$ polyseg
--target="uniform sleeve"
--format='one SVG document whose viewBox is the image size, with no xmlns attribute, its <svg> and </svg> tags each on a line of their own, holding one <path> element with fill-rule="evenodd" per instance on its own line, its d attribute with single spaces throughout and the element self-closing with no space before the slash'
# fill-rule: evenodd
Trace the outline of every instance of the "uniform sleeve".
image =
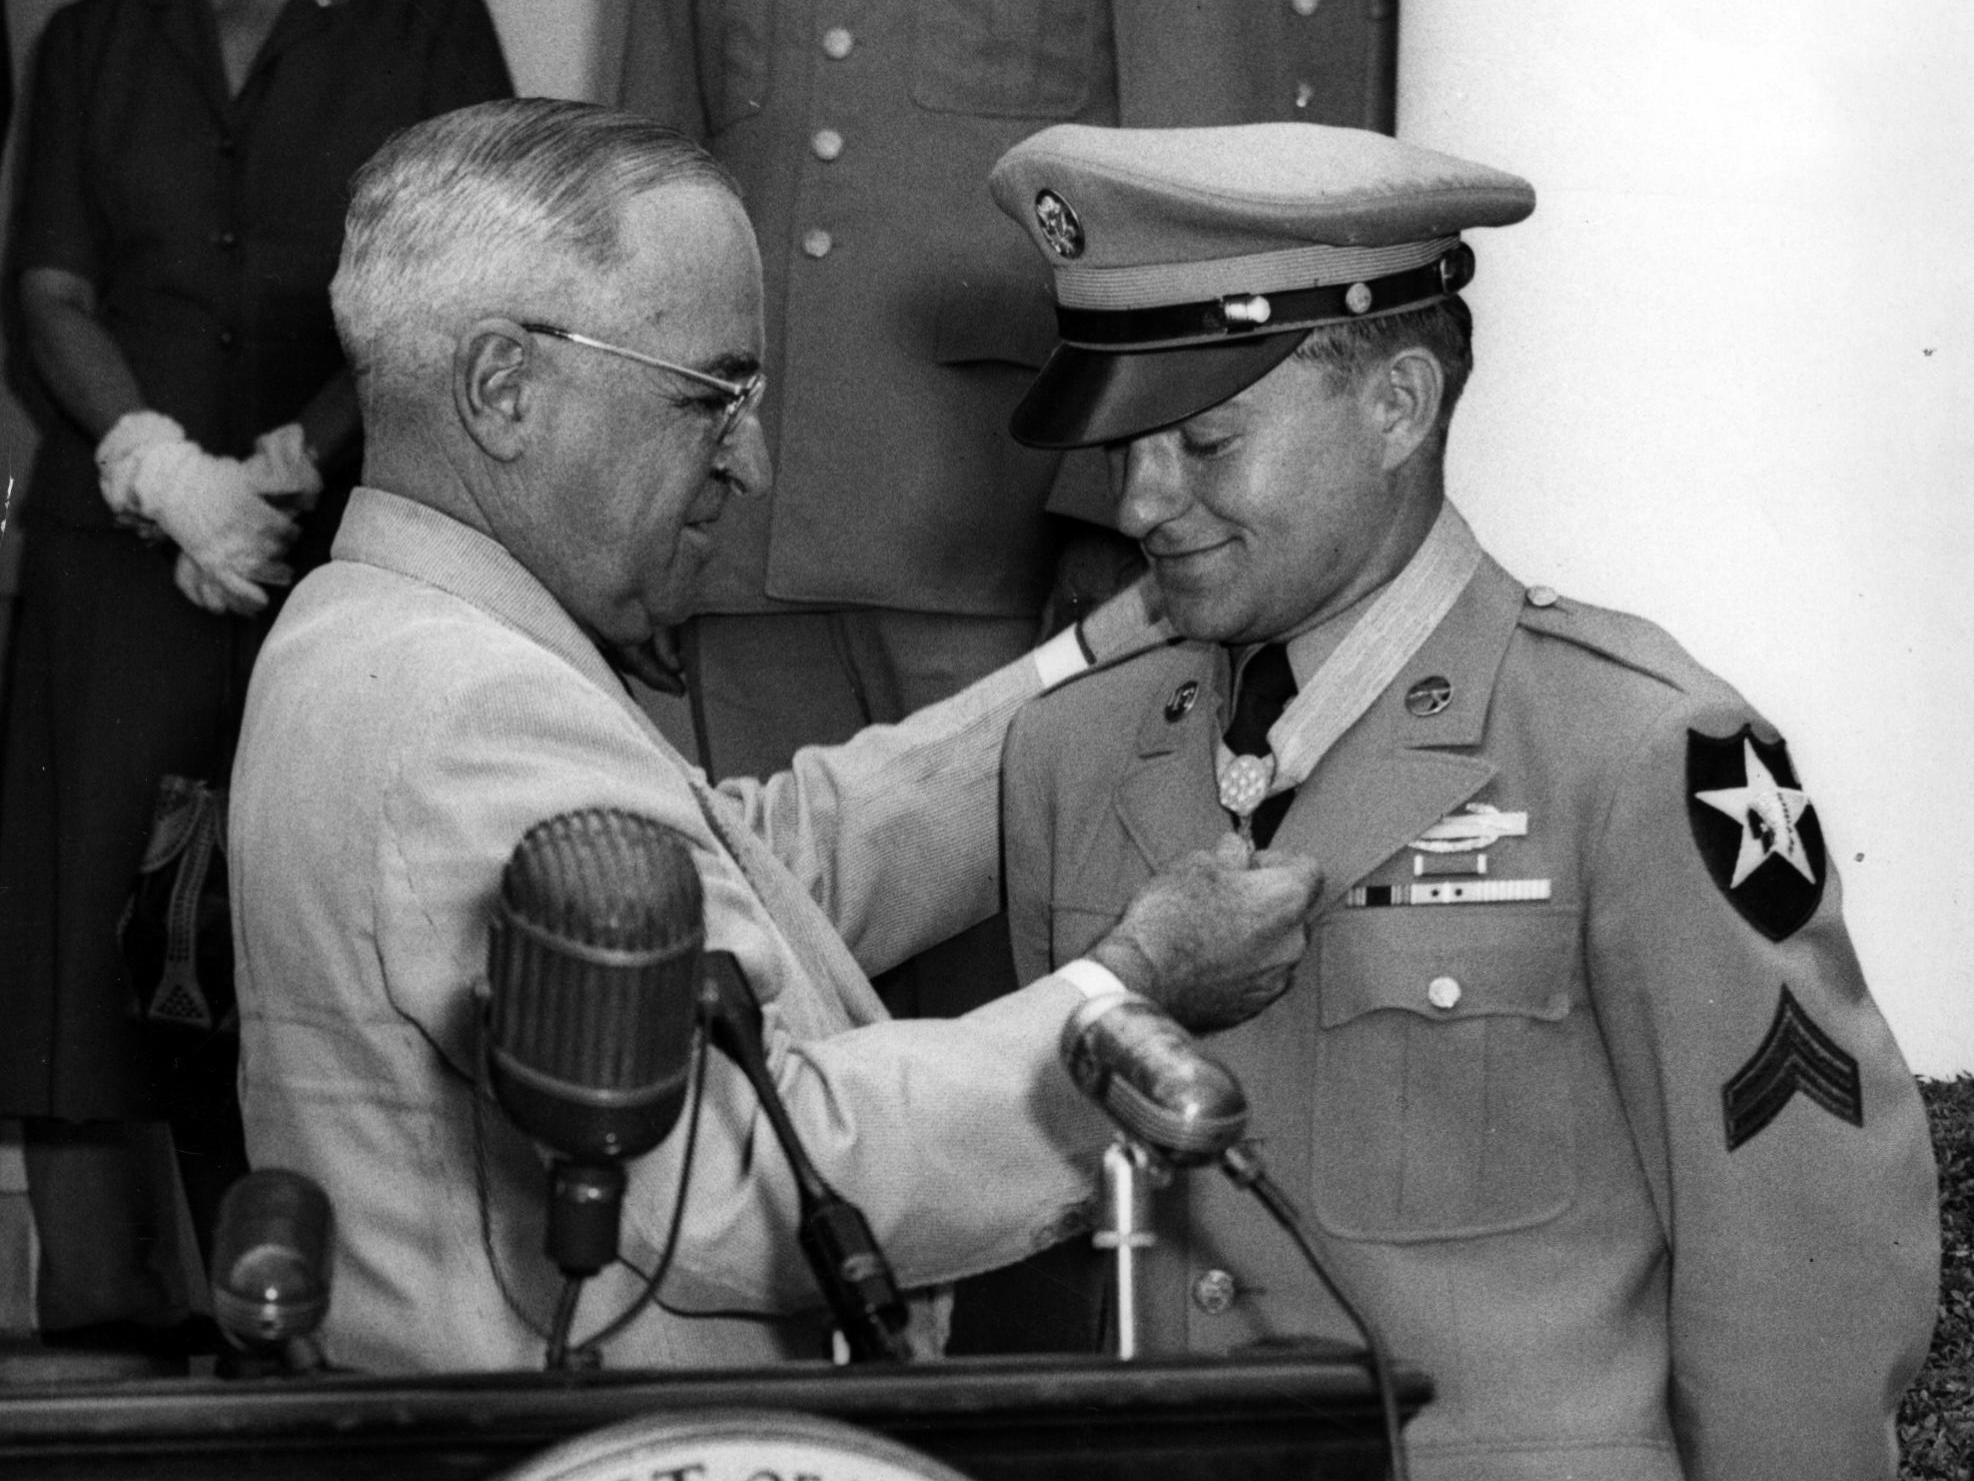
<svg viewBox="0 0 1974 1481">
<path fill-rule="evenodd" d="M 1813 808 L 1774 732 L 1740 709 L 1678 706 L 1619 767 L 1608 817 L 1592 846 L 1588 919 L 1590 990 L 1671 1252 L 1670 1408 L 1690 1481 L 1890 1481 L 1896 1470 L 1894 1418 L 1898 1397 L 1924 1358 L 1934 1312 L 1938 1251 L 1936 1188 L 1925 1116 L 1913 1079 L 1869 993 L 1840 915 L 1840 891 Z"/>
<path fill-rule="evenodd" d="M 1040 691 L 1042 680 L 1034 655 L 1028 655 L 896 725 L 869 727 L 843 746 L 806 748 L 796 754 L 790 770 L 762 784 L 742 779 L 722 784 L 720 791 L 736 804 L 744 825 L 759 836 L 819 904 L 867 974 L 875 974 L 989 917 L 1000 907 L 1000 755 L 1008 724 L 1022 703 Z"/>
<path fill-rule="evenodd" d="M 496 29 L 483 0 L 454 0 L 435 38 L 425 90 L 424 111 L 427 118 L 477 103 L 513 96 L 513 84 Z"/>
<path fill-rule="evenodd" d="M 575 807 L 618 806 L 655 818 L 685 835 L 702 875 L 708 946 L 733 951 L 766 1003 L 769 1063 L 796 1127 L 823 1178 L 863 1208 L 903 1282 L 911 1287 L 949 1280 L 1016 1260 L 1069 1227 L 1069 1213 L 1086 1203 L 1107 1133 L 1055 1060 L 1059 1028 L 1081 999 L 1073 985 L 1051 978 L 958 1019 L 887 1022 L 819 1036 L 806 1028 L 800 1006 L 825 990 L 788 977 L 788 955 L 747 881 L 707 832 L 683 772 L 670 769 L 617 702 L 599 692 L 525 672 L 460 691 L 406 765 L 390 814 L 404 901 L 380 936 L 397 1009 L 411 1017 L 464 1074 L 474 1062 L 465 984 L 483 980 L 490 884 L 529 825 Z M 789 1311 L 819 1304 L 795 1237 L 797 1198 L 787 1164 L 744 1078 L 723 1056 L 712 1055 L 680 1249 L 666 1287 L 667 1303 L 682 1311 Z M 687 1137 L 677 1133 L 632 1167 L 624 1220 L 627 1257 L 646 1265 L 666 1243 Z"/>
<path fill-rule="evenodd" d="M 708 132 L 693 0 L 642 0 L 628 8 L 619 103 L 626 109 L 649 116 L 701 141 Z"/>
<path fill-rule="evenodd" d="M 1050 773 L 1039 750 L 1032 710 L 1027 710 L 1011 726 L 1003 758 L 1002 823 L 1007 914 L 1018 981 L 1032 981 L 1053 968 L 1049 908 L 1053 897 L 1054 813 Z"/>
<path fill-rule="evenodd" d="M 84 164 L 85 120 L 96 89 L 86 77 L 79 15 L 72 6 L 52 17 L 38 47 L 34 69 L 19 220 L 17 269 L 60 268 L 92 282 L 98 282 L 102 264 L 102 237 Z"/>
</svg>

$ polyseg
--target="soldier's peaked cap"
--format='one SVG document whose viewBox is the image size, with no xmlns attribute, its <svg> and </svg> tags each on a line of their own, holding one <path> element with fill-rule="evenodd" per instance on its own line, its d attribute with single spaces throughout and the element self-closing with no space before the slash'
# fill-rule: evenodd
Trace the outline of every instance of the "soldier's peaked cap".
<svg viewBox="0 0 1974 1481">
<path fill-rule="evenodd" d="M 994 167 L 990 185 L 998 206 L 1024 228 L 1053 269 L 1060 344 L 1012 416 L 1012 435 L 1032 447 L 1069 448 L 1122 440 L 1170 425 L 1238 394 L 1280 364 L 1313 326 L 1411 309 L 1458 291 L 1473 275 L 1473 254 L 1458 234 L 1468 228 L 1513 224 L 1534 210 L 1534 189 L 1517 176 L 1365 131 L 1295 122 L 1189 129 L 1120 129 L 1062 124 L 1016 144 Z"/>
</svg>

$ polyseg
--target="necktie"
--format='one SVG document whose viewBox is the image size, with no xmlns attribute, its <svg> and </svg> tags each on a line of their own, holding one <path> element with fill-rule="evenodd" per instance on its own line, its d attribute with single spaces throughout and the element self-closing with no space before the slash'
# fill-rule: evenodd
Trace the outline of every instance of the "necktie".
<svg viewBox="0 0 1974 1481">
<path fill-rule="evenodd" d="M 1284 643 L 1270 643 L 1251 653 L 1241 674 L 1232 720 L 1224 739 L 1233 755 L 1266 756 L 1269 752 L 1268 732 L 1295 694 L 1297 687 Z M 1293 788 L 1265 798 L 1252 815 L 1252 833 L 1257 846 L 1266 846 L 1293 798 Z"/>
</svg>

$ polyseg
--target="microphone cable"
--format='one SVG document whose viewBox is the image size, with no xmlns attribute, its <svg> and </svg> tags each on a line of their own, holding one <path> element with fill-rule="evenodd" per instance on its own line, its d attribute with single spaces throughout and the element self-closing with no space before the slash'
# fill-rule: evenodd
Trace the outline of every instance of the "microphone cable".
<svg viewBox="0 0 1974 1481">
<path fill-rule="evenodd" d="M 552 1325 L 545 1325 L 527 1309 L 511 1285 L 499 1258 L 493 1235 L 485 1103 L 493 1099 L 489 1070 L 490 1042 L 483 1036 L 479 1067 L 473 1086 L 476 1191 L 483 1253 L 504 1302 L 512 1315 L 547 1346 L 548 1368 L 568 1364 L 585 1369 L 601 1365 L 601 1345 L 622 1331 L 649 1304 L 669 1309 L 656 1295 L 673 1260 L 680 1236 L 698 1140 L 710 1038 L 702 1027 L 695 1026 L 692 1087 L 687 1117 L 687 1134 L 673 1210 L 659 1261 L 648 1275 L 620 1254 L 617 1261 L 644 1278 L 642 1291 L 599 1331 L 568 1349 L 567 1340 L 582 1282 L 578 1279 L 565 1280 Z"/>
<path fill-rule="evenodd" d="M 641 1293 L 600 1330 L 576 1346 L 575 1355 L 579 1367 L 600 1365 L 602 1345 L 622 1331 L 649 1305 L 664 1307 L 657 1294 L 672 1264 L 680 1238 L 695 1159 L 709 1056 L 710 1034 L 696 1024 L 693 1054 L 693 1086 L 687 1116 L 687 1132 L 669 1227 L 657 1263 L 645 1278 Z M 637 1265 L 620 1255 L 618 1261 L 637 1274 Z"/>
<path fill-rule="evenodd" d="M 1329 1296 L 1343 1312 L 1363 1340 L 1380 1405 L 1390 1461 L 1391 1481 L 1409 1481 L 1409 1470 L 1403 1446 L 1398 1400 L 1389 1355 L 1381 1335 L 1346 1295 L 1322 1263 L 1292 1201 L 1268 1175 L 1256 1150 L 1244 1141 L 1228 1148 L 1221 1158 L 1222 1168 L 1237 1187 L 1253 1193 L 1281 1228 L 1287 1232 Z"/>
</svg>

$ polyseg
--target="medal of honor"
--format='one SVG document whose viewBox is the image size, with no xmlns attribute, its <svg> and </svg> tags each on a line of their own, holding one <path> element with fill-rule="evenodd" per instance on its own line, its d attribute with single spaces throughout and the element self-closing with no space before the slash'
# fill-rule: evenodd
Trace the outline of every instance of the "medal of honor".
<svg viewBox="0 0 1974 1481">
<path fill-rule="evenodd" d="M 1275 774 L 1275 762 L 1272 756 L 1239 755 L 1229 758 L 1221 764 L 1217 775 L 1220 805 L 1236 817 L 1238 834 L 1252 847 L 1253 842 L 1252 815 L 1266 797 Z"/>
</svg>

